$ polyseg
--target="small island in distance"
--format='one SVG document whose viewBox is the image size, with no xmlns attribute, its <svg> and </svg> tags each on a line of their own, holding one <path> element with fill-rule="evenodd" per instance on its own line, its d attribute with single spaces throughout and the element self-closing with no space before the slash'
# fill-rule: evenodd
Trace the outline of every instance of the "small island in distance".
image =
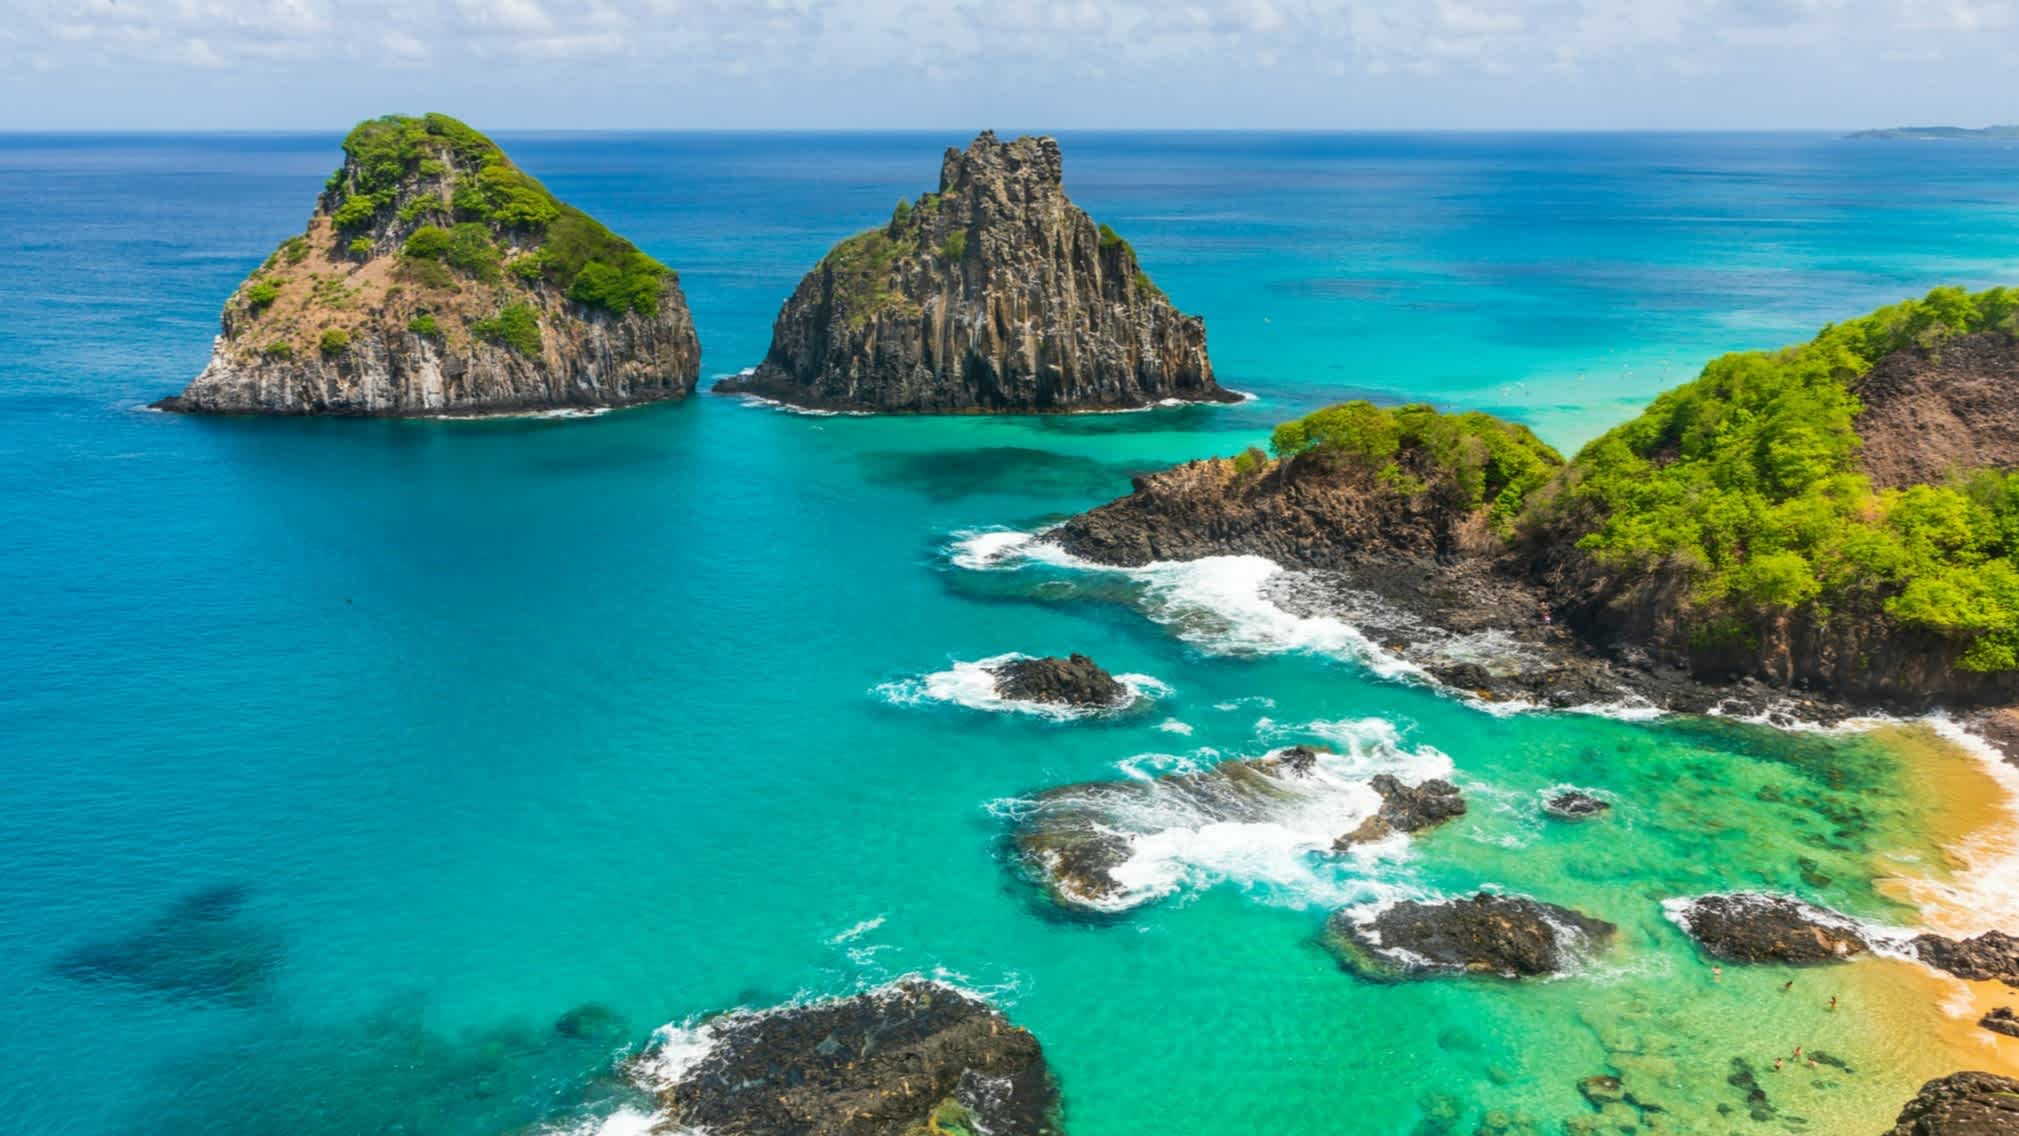
<svg viewBox="0 0 2019 1136">
<path fill-rule="evenodd" d="M 1857 131 L 1847 136 L 1851 139 L 1916 140 L 2019 140 L 2019 123 L 1972 128 L 1953 126 L 1903 126 Z"/>
</svg>

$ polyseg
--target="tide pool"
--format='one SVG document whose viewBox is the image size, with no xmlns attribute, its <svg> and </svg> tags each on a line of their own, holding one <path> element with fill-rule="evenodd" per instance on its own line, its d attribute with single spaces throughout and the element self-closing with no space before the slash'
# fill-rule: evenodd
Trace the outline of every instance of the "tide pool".
<svg viewBox="0 0 2019 1136">
<path fill-rule="evenodd" d="M 1221 381 L 1258 397 L 1242 405 L 1067 418 L 883 419 L 793 414 L 711 396 L 586 420 L 434 423 L 202 420 L 139 412 L 201 368 L 224 296 L 302 217 L 337 155 L 335 136 L 0 137 L 0 677 L 7 807 L 0 809 L 0 1130 L 36 1133 L 586 1132 L 637 1100 L 613 1063 L 660 1025 L 927 972 L 993 995 L 1040 1038 L 1063 1086 L 1071 1132 L 1471 1133 L 1492 1115 L 1548 1132 L 1588 1114 L 1577 1080 L 1618 1071 L 1684 1131 L 1879 1131 L 1921 1080 L 1957 1067 L 1931 984 L 1886 961 L 1804 973 L 1707 967 L 1663 914 L 1662 899 L 1730 888 L 1787 890 L 1887 926 L 2015 919 L 1983 877 L 2003 799 L 1973 759 L 1926 733 L 1822 736 L 1711 722 L 1488 714 L 1376 671 L 1348 629 L 1290 619 L 1263 600 L 1254 563 L 1110 574 L 977 554 L 1126 490 L 1133 474 L 1262 441 L 1273 422 L 1340 397 L 1419 398 L 1513 415 L 1571 449 L 1723 350 L 1775 345 L 1939 283 L 2010 283 L 2019 237 L 2019 148 L 1865 145 L 1806 135 L 1063 135 L 1068 192 L 1127 237 L 1181 308 L 1205 315 Z M 712 376 L 757 362 L 777 303 L 828 245 L 933 184 L 946 135 L 498 135 L 515 160 L 682 273 Z M 1167 832 L 1151 865 L 1162 898 L 1110 919 L 1063 916 L 1019 873 L 1005 846 L 1020 802 L 1053 785 L 1194 768 L 1300 741 L 1362 749 L 1371 764 L 1449 769 L 1473 810 L 1389 857 L 1315 858 L 1300 831 Z M 1316 940 L 1332 908 L 1487 887 L 1572 905 L 1621 925 L 1618 947 L 1590 971 L 1548 982 L 1365 983 L 1341 971 Z M 961 663 L 1074 650 L 1151 681 L 1145 706 L 1112 719 L 1059 722 L 904 694 Z M 1608 795 L 1614 815 L 1580 826 L 1543 820 L 1541 796 L 1565 784 Z M 1755 1122 L 1730 1079 L 1735 1057 L 1757 1070 L 1775 1112 Z M 1795 1044 L 1840 1056 L 1852 1069 L 1768 1071 Z M 594 1002 L 620 1024 L 564 1037 L 555 1019 Z"/>
</svg>

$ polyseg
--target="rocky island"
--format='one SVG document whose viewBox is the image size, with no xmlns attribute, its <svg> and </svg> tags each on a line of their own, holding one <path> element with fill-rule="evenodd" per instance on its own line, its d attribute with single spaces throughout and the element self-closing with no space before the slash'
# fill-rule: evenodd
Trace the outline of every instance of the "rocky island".
<svg viewBox="0 0 2019 1136">
<path fill-rule="evenodd" d="M 676 274 L 519 170 L 493 141 L 453 118 L 433 113 L 422 117 L 389 116 L 361 123 L 344 139 L 344 164 L 327 182 L 305 232 L 283 242 L 228 300 L 210 363 L 182 393 L 155 404 L 170 411 L 271 415 L 442 416 L 617 407 L 690 394 L 700 368 L 698 340 Z"/>
<path fill-rule="evenodd" d="M 658 1091 L 667 1117 L 681 1131 L 704 1131 L 721 1136 L 766 1136 L 788 1132 L 808 1136 L 914 1136 L 992 1133 L 1001 1136 L 1057 1136 L 1060 1095 L 1036 1039 L 979 998 L 938 982 L 907 979 L 854 997 L 719 1017 L 704 1027 L 708 1050 Z"/>
<path fill-rule="evenodd" d="M 1128 242 L 1072 203 L 1064 193 L 1059 146 L 1047 137 L 1022 137 L 1006 142 L 985 131 L 965 150 L 946 151 L 938 190 L 899 204 L 887 224 L 842 241 L 808 273 L 779 312 L 767 357 L 751 373 L 716 384 L 718 392 L 752 394 L 802 408 L 881 412 L 1051 412 L 1137 408 L 1168 400 L 1231 402 L 1239 398 L 1214 382 L 1202 319 L 1181 313 L 1143 270 Z"/>
<path fill-rule="evenodd" d="M 1937 706 L 1998 708 L 2019 698 L 2019 459 L 2019 290 L 1943 290 L 1828 329 L 1807 345 L 1727 355 L 1567 461 L 1523 428 L 1485 415 L 1348 402 L 1278 427 L 1269 451 L 1198 462 L 1137 479 L 1132 495 L 1069 520 L 1046 537 L 1086 560 L 1124 566 L 1224 554 L 1261 554 L 1320 586 L 1279 602 L 1323 605 L 1322 590 L 1397 612 L 1395 627 L 1362 628 L 1447 684 L 1482 698 L 1525 699 L 1561 706 L 1634 697 L 1682 711 L 1800 699 L 1803 713 L 1826 718 L 1855 706 L 1918 712 Z M 1491 666 L 1441 652 L 1449 637 L 1492 629 L 1524 648 Z"/>
<path fill-rule="evenodd" d="M 1518 896 L 1504 896 L 1481 892 L 1471 897 L 1436 902 L 1402 901 L 1369 916 L 1346 911 L 1336 912 L 1327 922 L 1323 940 L 1344 967 L 1365 978 L 1382 981 L 1447 972 L 1497 975 L 1508 978 L 1533 977 L 1561 972 L 1589 953 L 1608 946 L 1618 929 L 1612 924 L 1568 908 Z"/>
</svg>

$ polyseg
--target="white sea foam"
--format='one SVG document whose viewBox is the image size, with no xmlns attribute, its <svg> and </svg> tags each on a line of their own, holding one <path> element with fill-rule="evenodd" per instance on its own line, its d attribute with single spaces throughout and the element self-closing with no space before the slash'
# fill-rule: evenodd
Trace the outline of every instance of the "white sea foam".
<svg viewBox="0 0 2019 1136">
<path fill-rule="evenodd" d="M 2019 771 L 1995 746 L 1954 719 L 1936 713 L 1921 720 L 1943 738 L 1971 754 L 2003 791 L 2008 812 L 2007 822 L 1972 834 L 1946 850 L 1961 866 L 1945 879 L 1914 878 L 1902 881 L 1909 898 L 1920 908 L 1932 931 L 1962 938 L 1991 930 L 2008 928 L 2019 919 L 2019 816 L 2012 811 L 2019 806 Z"/>
<path fill-rule="evenodd" d="M 1215 751 L 1203 750 L 1191 755 L 1139 754 L 1119 766 L 1138 786 L 1123 792 L 1095 785 L 1082 796 L 992 809 L 1026 822 L 1044 823 L 1033 813 L 1056 808 L 1090 816 L 1094 830 L 1126 841 L 1129 855 L 1109 872 L 1122 891 L 1085 906 L 1119 912 L 1178 893 L 1230 883 L 1272 903 L 1296 907 L 1342 905 L 1400 893 L 1392 862 L 1407 856 L 1408 839 L 1400 835 L 1334 855 L 1333 842 L 1377 811 L 1382 801 L 1367 782 L 1376 773 L 1391 772 L 1411 782 L 1450 773 L 1451 759 L 1433 748 L 1403 749 L 1394 725 L 1379 719 L 1312 723 L 1303 732 L 1333 742 L 1342 752 L 1320 753 L 1308 774 L 1272 776 L 1266 792 L 1197 775 L 1180 781 L 1158 779 L 1209 771 Z"/>
<path fill-rule="evenodd" d="M 871 918 L 865 919 L 838 933 L 828 940 L 828 944 L 837 946 L 850 943 L 883 926 L 887 918 L 886 914 L 880 914 Z"/>
<path fill-rule="evenodd" d="M 1152 676 L 1132 673 L 1115 674 L 1114 678 L 1128 690 L 1129 699 L 1118 706 L 1101 708 L 1073 706 L 1002 697 L 998 692 L 995 669 L 1008 662 L 1031 657 L 1013 652 L 974 661 L 955 661 L 949 669 L 878 685 L 874 692 L 891 704 L 906 706 L 933 703 L 951 704 L 988 712 L 1013 712 L 1062 721 L 1125 710 L 1143 703 L 1169 697 L 1172 688 Z"/>
<path fill-rule="evenodd" d="M 1189 736 L 1194 733 L 1194 726 L 1175 718 L 1168 718 L 1156 727 L 1159 731 L 1185 736 Z"/>
</svg>

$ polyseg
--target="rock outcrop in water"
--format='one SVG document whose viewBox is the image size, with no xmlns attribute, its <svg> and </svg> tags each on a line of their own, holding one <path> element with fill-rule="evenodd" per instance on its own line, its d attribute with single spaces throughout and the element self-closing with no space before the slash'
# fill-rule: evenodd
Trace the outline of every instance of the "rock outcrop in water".
<svg viewBox="0 0 2019 1136">
<path fill-rule="evenodd" d="M 1884 1136 L 2008 1136 L 2019 1131 L 2019 1080 L 1982 1072 L 1961 1072 L 1927 1082 L 1901 1112 L 1896 1124 Z"/>
<path fill-rule="evenodd" d="M 1548 815 L 1565 820 L 1583 820 L 1602 816 L 1611 809 L 1610 803 L 1592 794 L 1579 790 L 1567 790 L 1553 795 L 1544 802 L 1543 809 Z"/>
<path fill-rule="evenodd" d="M 1174 774 L 1147 780 L 1130 779 L 1059 786 L 1039 793 L 1016 825 L 1015 842 L 1020 858 L 1056 902 L 1069 907 L 1112 911 L 1142 904 L 1162 894 L 1152 888 L 1133 887 L 1115 874 L 1135 855 L 1134 839 L 1174 828 L 1196 828 L 1211 824 L 1264 822 L 1328 789 L 1318 773 L 1319 751 L 1300 745 L 1260 759 L 1225 761 L 1206 771 Z"/>
<path fill-rule="evenodd" d="M 706 1027 L 712 1043 L 707 1052 L 660 1093 L 671 1124 L 717 1136 L 922 1136 L 989 1133 L 993 1136 L 1056 1136 L 1058 1128 L 1059 1093 L 1036 1039 L 980 999 L 943 984 L 911 979 L 855 997 L 716 1019 Z"/>
<path fill-rule="evenodd" d="M 841 242 L 805 277 L 778 315 L 768 356 L 752 373 L 717 384 L 718 392 L 748 393 L 807 408 L 892 412 L 1033 412 L 1135 408 L 1165 400 L 1236 401 L 1213 380 L 1202 320 L 1179 312 L 1142 270 L 1130 245 L 1073 204 L 1063 192 L 1060 149 L 1050 137 L 1023 137 L 1005 143 L 986 131 L 965 151 L 947 150 L 937 191 L 900 205 L 888 224 Z"/>
<path fill-rule="evenodd" d="M 997 693 L 1001 698 L 1087 709 L 1107 709 L 1121 706 L 1132 698 L 1130 689 L 1085 655 L 1075 653 L 1066 658 L 1016 658 L 993 666 L 990 670 L 995 677 Z"/>
<path fill-rule="evenodd" d="M 1957 940 L 1930 933 L 1917 936 L 1911 944 L 1918 958 L 1928 965 L 1965 979 L 1975 981 L 2000 981 L 2009 986 L 2019 987 L 2019 938 L 2002 932 L 1991 931 L 1970 939 Z"/>
<path fill-rule="evenodd" d="M 1674 906 L 1673 918 L 1708 954 L 1731 962 L 1809 964 L 1841 961 L 1866 952 L 1870 947 L 1856 923 L 1836 912 L 1786 897 L 1754 893 L 1704 895 Z"/>
<path fill-rule="evenodd" d="M 1446 972 L 1490 974 L 1513 978 L 1554 974 L 1570 968 L 1582 957 L 1609 944 L 1618 928 L 1578 911 L 1524 897 L 1499 896 L 1482 892 L 1472 897 L 1438 902 L 1407 901 L 1394 904 L 1367 918 L 1347 910 L 1335 913 L 1327 922 L 1325 940 L 1342 965 L 1366 978 L 1388 980 Z"/>
<path fill-rule="evenodd" d="M 156 404 L 166 410 L 228 414 L 391 416 L 437 416 L 616 407 L 690 394 L 699 373 L 699 344 L 675 274 L 520 171 L 491 140 L 452 118 L 432 114 L 421 118 L 389 117 L 362 123 L 344 141 L 344 165 L 329 181 L 305 232 L 284 242 L 227 302 L 210 364 L 182 393 Z"/>
<path fill-rule="evenodd" d="M 1335 841 L 1334 850 L 1345 851 L 1357 844 L 1379 841 L 1397 833 L 1417 833 L 1466 814 L 1467 806 L 1457 787 L 1443 779 L 1430 779 L 1412 787 L 1390 774 L 1380 774 L 1371 779 L 1370 785 L 1383 799 L 1378 812 Z"/>
</svg>

